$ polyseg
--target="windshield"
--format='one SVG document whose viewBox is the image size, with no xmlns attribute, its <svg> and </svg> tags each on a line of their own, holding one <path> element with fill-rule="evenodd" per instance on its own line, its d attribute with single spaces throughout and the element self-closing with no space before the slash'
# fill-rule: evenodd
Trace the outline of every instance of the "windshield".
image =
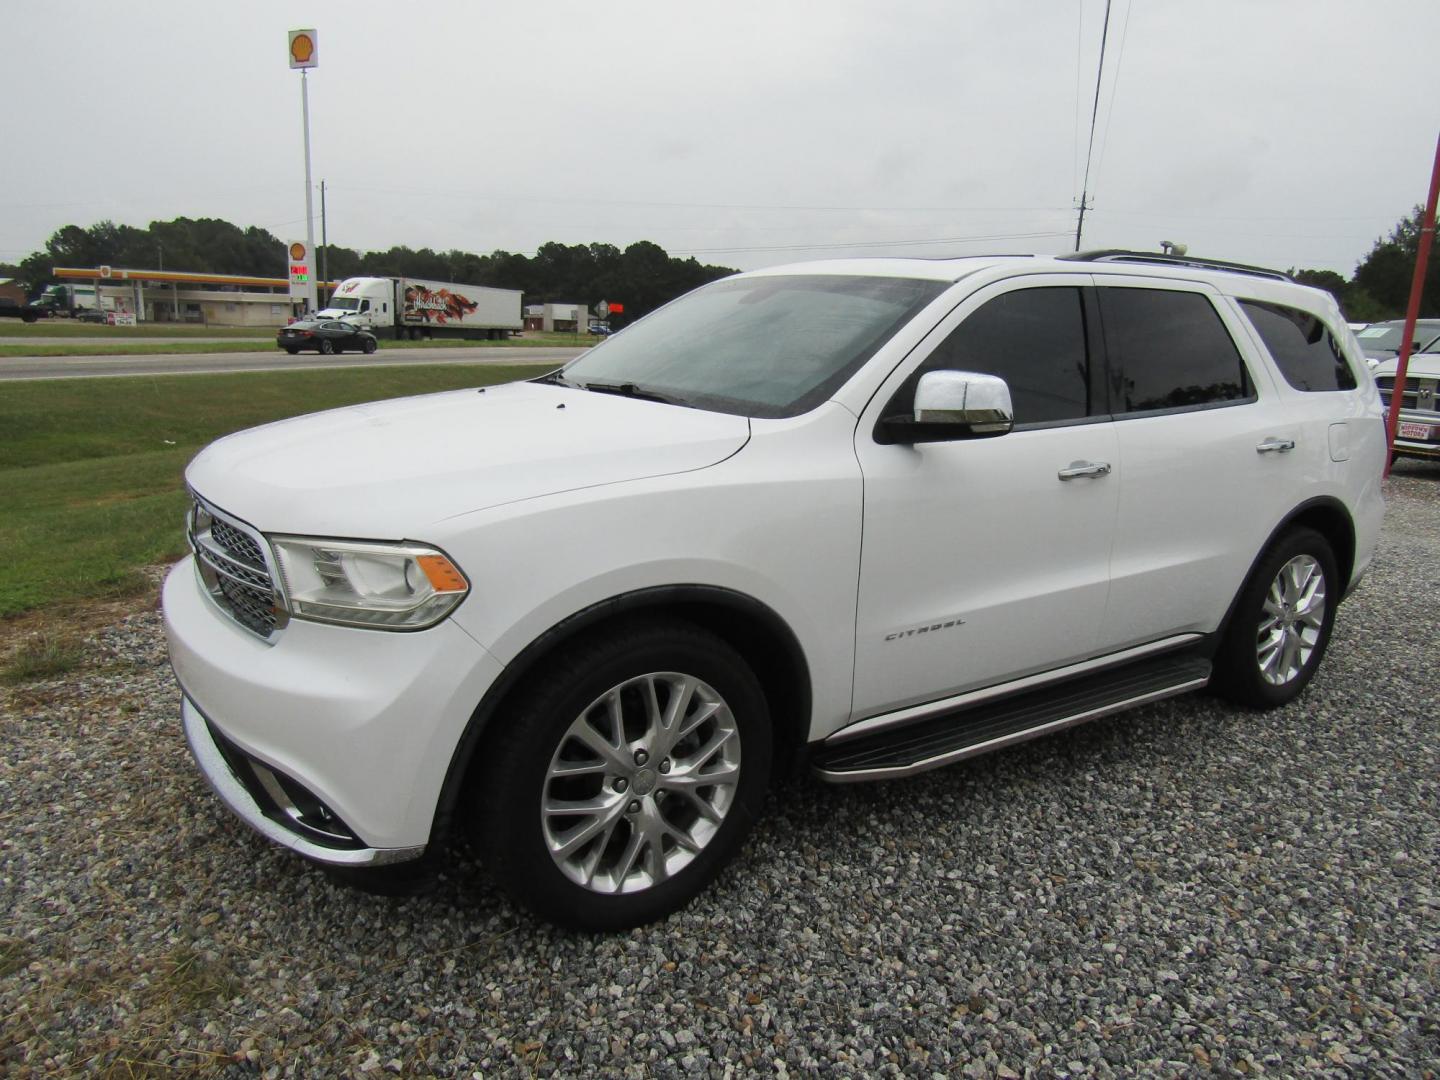
<svg viewBox="0 0 1440 1080">
<path fill-rule="evenodd" d="M 327 306 L 332 309 L 350 311 L 355 311 L 359 310 L 360 302 L 357 298 L 349 297 L 344 298 L 333 298 Z"/>
<path fill-rule="evenodd" d="M 1402 343 L 1404 324 L 1397 322 L 1371 325 L 1357 332 L 1357 338 L 1365 352 L 1399 352 Z M 1432 323 L 1417 322 L 1414 335 L 1413 351 L 1432 351 L 1440 344 L 1440 327 Z"/>
<path fill-rule="evenodd" d="M 565 381 L 631 386 L 686 405 L 756 417 L 796 416 L 825 400 L 922 307 L 946 289 L 946 282 L 876 277 L 797 275 L 722 280 L 686 295 L 573 361 L 564 370 Z"/>
</svg>

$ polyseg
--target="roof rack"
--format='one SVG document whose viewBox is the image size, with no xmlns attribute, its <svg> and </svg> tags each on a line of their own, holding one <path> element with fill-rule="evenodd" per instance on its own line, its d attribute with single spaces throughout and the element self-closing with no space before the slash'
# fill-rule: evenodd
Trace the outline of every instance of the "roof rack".
<svg viewBox="0 0 1440 1080">
<path fill-rule="evenodd" d="M 1060 259 L 1079 261 L 1157 264 L 1224 271 L 1287 281 L 1294 280 L 1289 274 L 1271 269 L 1213 259 L 1116 249 L 1105 249 L 1060 255 Z"/>
</svg>

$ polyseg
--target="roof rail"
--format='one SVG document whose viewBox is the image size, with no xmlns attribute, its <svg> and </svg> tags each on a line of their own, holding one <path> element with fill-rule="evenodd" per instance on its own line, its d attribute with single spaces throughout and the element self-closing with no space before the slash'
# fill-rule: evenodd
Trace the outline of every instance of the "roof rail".
<svg viewBox="0 0 1440 1080">
<path fill-rule="evenodd" d="M 1100 262 L 1143 263 L 1225 271 L 1285 281 L 1294 281 L 1290 274 L 1271 269 L 1213 259 L 1116 249 L 1106 249 L 1059 255 L 1060 259 L 1079 261 Z"/>
</svg>

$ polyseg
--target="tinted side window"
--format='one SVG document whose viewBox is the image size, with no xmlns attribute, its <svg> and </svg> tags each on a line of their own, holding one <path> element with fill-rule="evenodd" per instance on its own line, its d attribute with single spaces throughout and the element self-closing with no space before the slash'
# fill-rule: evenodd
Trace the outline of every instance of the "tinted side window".
<svg viewBox="0 0 1440 1080">
<path fill-rule="evenodd" d="M 1239 353 L 1218 314 L 1206 296 L 1195 293 L 1134 288 L 1103 287 L 1098 290 L 1110 368 L 1115 413 L 1127 413 L 1186 408 L 1250 399 L 1250 383 Z"/>
<path fill-rule="evenodd" d="M 1324 391 L 1353 390 L 1357 385 L 1353 374 L 1332 334 L 1321 320 L 1306 312 L 1286 306 L 1243 299 L 1241 304 L 1286 380 L 1293 388 L 1304 391 Z"/>
<path fill-rule="evenodd" d="M 1084 309 L 1079 288 L 1047 287 L 1019 290 L 994 298 L 969 315 L 909 378 L 886 411 L 888 416 L 912 411 L 915 386 L 923 373 L 934 370 L 962 370 L 1001 376 L 1010 387 L 1016 424 L 1064 421 L 1082 418 L 1092 414 Z"/>
</svg>

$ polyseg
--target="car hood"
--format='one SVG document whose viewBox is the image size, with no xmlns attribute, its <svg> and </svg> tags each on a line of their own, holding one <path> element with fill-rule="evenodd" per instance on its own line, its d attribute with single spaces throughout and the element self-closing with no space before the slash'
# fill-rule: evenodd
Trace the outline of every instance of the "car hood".
<svg viewBox="0 0 1440 1080">
<path fill-rule="evenodd" d="M 1440 352 L 1412 353 L 1407 364 L 1407 381 L 1412 378 L 1440 378 Z M 1398 369 L 1398 357 L 1393 356 L 1383 360 L 1371 371 L 1374 377 L 1394 377 Z"/>
<path fill-rule="evenodd" d="M 424 526 L 449 517 L 548 494 L 704 468 L 735 454 L 750 438 L 747 418 L 547 384 L 516 383 L 359 405 L 273 423 L 225 437 L 203 450 L 186 470 L 189 487 L 215 505 L 265 531 L 373 539 L 424 539 Z"/>
</svg>

